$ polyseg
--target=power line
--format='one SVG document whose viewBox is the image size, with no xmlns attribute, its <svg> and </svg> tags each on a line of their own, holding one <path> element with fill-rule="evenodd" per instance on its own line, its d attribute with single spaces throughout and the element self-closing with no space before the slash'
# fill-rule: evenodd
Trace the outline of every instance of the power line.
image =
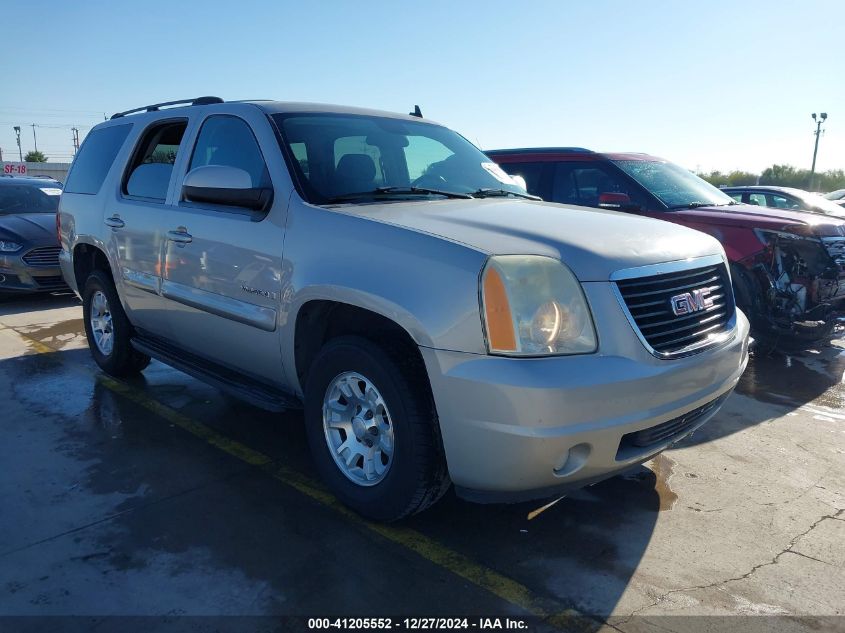
<svg viewBox="0 0 845 633">
<path fill-rule="evenodd" d="M 28 107 L 0 106 L 0 111 L 5 110 L 12 110 L 30 112 L 56 112 L 81 113 L 99 116 L 101 115 L 101 111 L 87 110 L 61 109 L 59 108 L 38 108 Z"/>
<path fill-rule="evenodd" d="M 91 129 L 94 125 L 81 125 L 68 123 L 64 124 L 53 124 L 35 123 L 37 127 L 53 129 L 71 129 L 75 127 L 82 129 Z M 19 122 L 7 121 L 1 121 L 0 125 L 17 125 Z"/>
<path fill-rule="evenodd" d="M 95 122 L 89 125 L 81 125 L 77 122 L 66 122 L 62 123 L 54 122 L 45 123 L 35 123 L 36 127 L 55 128 L 57 129 L 62 128 L 83 127 L 87 129 L 91 129 L 97 125 Z M 0 121 L 0 125 L 8 125 L 17 124 L 19 121 L 28 120 L 22 117 L 16 121 Z"/>
</svg>

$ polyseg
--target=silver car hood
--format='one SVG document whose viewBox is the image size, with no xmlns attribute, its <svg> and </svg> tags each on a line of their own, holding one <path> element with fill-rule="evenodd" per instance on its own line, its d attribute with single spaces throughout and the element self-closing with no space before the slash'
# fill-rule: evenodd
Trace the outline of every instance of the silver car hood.
<svg viewBox="0 0 845 633">
<path fill-rule="evenodd" d="M 612 273 L 621 269 L 715 254 L 723 255 L 723 249 L 715 239 L 703 233 L 667 222 L 628 214 L 589 208 L 508 198 L 504 199 L 452 200 L 342 206 L 337 210 L 422 232 L 465 244 L 489 254 L 536 254 L 560 258 L 583 281 L 607 281 Z"/>
</svg>

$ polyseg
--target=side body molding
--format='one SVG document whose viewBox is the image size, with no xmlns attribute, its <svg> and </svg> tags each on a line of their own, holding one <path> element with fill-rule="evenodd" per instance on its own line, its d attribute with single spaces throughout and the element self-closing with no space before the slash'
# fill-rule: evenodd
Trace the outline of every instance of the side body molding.
<svg viewBox="0 0 845 633">
<path fill-rule="evenodd" d="M 160 278 L 154 275 L 140 271 L 137 271 L 123 266 L 122 271 L 122 275 L 125 282 L 137 288 L 153 293 L 159 294 L 161 289 L 160 286 Z"/>
<path fill-rule="evenodd" d="M 161 286 L 161 294 L 166 298 L 209 313 L 270 332 L 276 330 L 277 313 L 275 309 L 237 300 L 221 295 L 167 280 L 163 280 Z"/>
</svg>

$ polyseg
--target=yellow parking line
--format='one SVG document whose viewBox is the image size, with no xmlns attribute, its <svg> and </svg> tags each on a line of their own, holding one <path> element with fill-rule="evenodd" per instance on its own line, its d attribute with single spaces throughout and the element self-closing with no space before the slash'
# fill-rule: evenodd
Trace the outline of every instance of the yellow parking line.
<svg viewBox="0 0 845 633">
<path fill-rule="evenodd" d="M 392 542 L 402 546 L 435 564 L 531 614 L 542 618 L 551 625 L 567 630 L 594 631 L 597 621 L 575 610 L 563 607 L 554 600 L 537 596 L 524 585 L 474 561 L 463 554 L 451 549 L 413 529 L 368 521 L 345 506 L 318 482 L 286 466 L 275 463 L 272 458 L 226 436 L 159 402 L 140 389 L 102 374 L 96 374 L 96 379 L 105 387 L 221 450 L 251 465 L 258 467 L 283 483 L 340 514 L 349 521 Z M 22 338 L 38 353 L 54 353 L 59 351 L 12 327 L 5 326 Z"/>
</svg>

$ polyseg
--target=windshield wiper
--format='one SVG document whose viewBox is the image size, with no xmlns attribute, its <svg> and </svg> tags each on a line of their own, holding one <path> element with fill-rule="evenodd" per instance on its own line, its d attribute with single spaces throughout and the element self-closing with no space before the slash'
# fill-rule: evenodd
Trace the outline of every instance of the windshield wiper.
<svg viewBox="0 0 845 633">
<path fill-rule="evenodd" d="M 511 195 L 531 200 L 542 200 L 540 197 L 526 193 L 525 193 L 502 189 L 488 188 L 483 188 L 472 192 L 472 197 L 478 198 L 495 197 L 506 197 Z"/>
<path fill-rule="evenodd" d="M 722 206 L 722 205 L 704 202 L 698 201 L 694 201 L 686 204 L 681 204 L 673 205 L 669 206 L 669 209 L 694 209 L 702 207 L 715 206 Z"/>
<path fill-rule="evenodd" d="M 385 187 L 380 187 L 369 191 L 348 193 L 332 197 L 327 200 L 330 203 L 378 198 L 396 195 L 398 196 L 409 195 L 439 195 L 449 198 L 470 199 L 474 196 L 470 194 L 418 187 L 408 187 L 389 186 Z"/>
</svg>

